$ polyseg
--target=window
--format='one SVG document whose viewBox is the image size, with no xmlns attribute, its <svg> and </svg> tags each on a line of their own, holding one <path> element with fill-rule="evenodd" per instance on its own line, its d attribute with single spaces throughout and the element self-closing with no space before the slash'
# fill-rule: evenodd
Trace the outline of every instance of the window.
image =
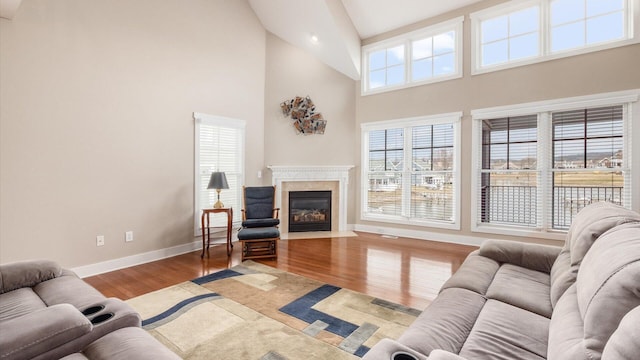
<svg viewBox="0 0 640 360">
<path fill-rule="evenodd" d="M 456 19 L 434 26 L 409 33 L 363 47 L 363 72 L 362 91 L 363 95 L 451 79 L 462 76 L 461 62 L 462 52 L 462 28 L 463 16 Z"/>
<path fill-rule="evenodd" d="M 592 45 L 605 42 L 624 39 L 625 35 L 625 0 L 551 0 L 550 22 L 551 28 L 551 51 L 554 52 Z"/>
<path fill-rule="evenodd" d="M 539 55 L 539 40 L 540 36 L 539 27 L 539 6 L 534 6 L 507 14 L 481 22 L 481 66 L 487 66 L 516 60 L 528 58 Z"/>
<path fill-rule="evenodd" d="M 224 171 L 230 188 L 221 191 L 220 198 L 226 207 L 241 208 L 242 186 L 244 179 L 244 151 L 245 121 L 225 118 L 198 113 L 194 113 L 196 134 L 195 135 L 195 177 L 194 226 L 196 235 L 201 235 L 200 220 L 202 209 L 211 207 L 217 200 L 217 191 L 207 189 L 211 173 L 215 171 Z M 212 226 L 226 227 L 226 217 L 212 217 Z M 234 216 L 234 221 L 240 221 L 240 211 L 235 211 Z"/>
<path fill-rule="evenodd" d="M 592 202 L 607 201 L 631 208 L 632 200 L 631 173 L 629 157 L 632 148 L 630 130 L 632 121 L 630 108 L 638 99 L 638 94 L 602 94 L 602 99 L 595 97 L 585 97 L 500 108 L 471 111 L 474 121 L 474 148 L 478 149 L 478 155 L 473 159 L 476 170 L 474 196 L 475 202 L 473 230 L 518 235 L 535 231 L 540 233 L 566 231 L 579 210 Z"/>
<path fill-rule="evenodd" d="M 422 118 L 408 119 L 377 123 L 362 124 L 363 148 L 363 202 L 362 209 L 363 219 L 375 221 L 391 221 L 399 223 L 459 229 L 459 209 L 458 205 L 459 183 L 459 125 L 461 114 L 455 113 Z"/>
<path fill-rule="evenodd" d="M 604 49 L 638 42 L 638 33 L 633 24 L 638 15 L 634 8 L 640 7 L 639 0 L 529 0 L 502 4 L 471 14 L 473 42 L 472 49 L 472 73 L 481 73 Z"/>
</svg>

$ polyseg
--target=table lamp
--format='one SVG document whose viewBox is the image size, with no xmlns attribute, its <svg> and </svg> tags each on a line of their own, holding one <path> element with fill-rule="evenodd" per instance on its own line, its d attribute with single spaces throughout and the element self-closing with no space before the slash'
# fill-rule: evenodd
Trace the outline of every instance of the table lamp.
<svg viewBox="0 0 640 360">
<path fill-rule="evenodd" d="M 223 172 L 212 172 L 210 180 L 207 189 L 216 189 L 217 193 L 217 202 L 212 206 L 217 209 L 225 206 L 220 200 L 220 195 L 221 189 L 229 189 L 225 173 Z"/>
</svg>

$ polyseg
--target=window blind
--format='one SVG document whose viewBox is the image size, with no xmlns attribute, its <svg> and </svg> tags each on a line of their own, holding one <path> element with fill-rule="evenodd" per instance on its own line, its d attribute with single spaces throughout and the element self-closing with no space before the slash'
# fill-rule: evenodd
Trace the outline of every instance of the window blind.
<svg viewBox="0 0 640 360">
<path fill-rule="evenodd" d="M 217 193 L 215 189 L 206 189 L 212 172 L 221 171 L 225 173 L 229 188 L 221 191 L 220 199 L 226 207 L 234 207 L 234 221 L 241 221 L 242 192 L 244 160 L 244 121 L 211 116 L 210 115 L 196 114 L 196 170 L 195 201 L 195 224 L 196 234 L 200 234 L 200 216 L 203 208 L 210 208 L 217 200 Z M 222 216 L 213 216 L 212 221 L 212 226 L 219 227 L 226 226 L 226 218 Z"/>
</svg>

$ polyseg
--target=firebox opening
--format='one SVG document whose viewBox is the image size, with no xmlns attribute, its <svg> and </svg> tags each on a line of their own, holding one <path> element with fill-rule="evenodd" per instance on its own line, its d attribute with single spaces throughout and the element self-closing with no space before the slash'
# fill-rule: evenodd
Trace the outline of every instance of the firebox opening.
<svg viewBox="0 0 640 360">
<path fill-rule="evenodd" d="M 289 224 L 288 228 L 289 232 L 324 231 L 331 231 L 331 191 L 291 191 L 289 194 Z"/>
</svg>

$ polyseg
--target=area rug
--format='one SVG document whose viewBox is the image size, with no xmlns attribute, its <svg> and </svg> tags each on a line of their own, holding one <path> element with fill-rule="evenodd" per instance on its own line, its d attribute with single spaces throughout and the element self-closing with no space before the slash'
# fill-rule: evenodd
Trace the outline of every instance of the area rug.
<svg viewBox="0 0 640 360">
<path fill-rule="evenodd" d="M 419 311 L 349 290 L 326 284 L 251 261 L 245 261 L 240 265 L 126 301 L 143 317 L 143 328 L 184 359 L 253 359 L 257 360 L 308 359 L 359 359 L 376 343 L 384 338 L 398 338 L 420 313 Z"/>
</svg>

